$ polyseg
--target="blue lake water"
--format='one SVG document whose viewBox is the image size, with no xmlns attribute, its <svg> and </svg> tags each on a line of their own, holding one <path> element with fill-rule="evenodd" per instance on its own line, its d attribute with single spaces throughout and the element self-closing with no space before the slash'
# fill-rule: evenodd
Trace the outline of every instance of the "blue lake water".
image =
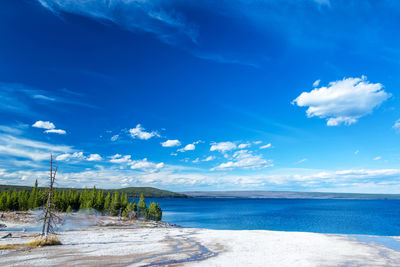
<svg viewBox="0 0 400 267">
<path fill-rule="evenodd" d="M 258 229 L 284 231 L 299 231 L 323 233 L 353 234 L 391 236 L 400 236 L 400 200 L 346 200 L 324 199 L 234 199 L 212 198 L 192 198 L 186 199 L 168 198 L 166 199 L 148 199 L 147 202 L 154 201 L 160 203 L 163 213 L 163 221 L 186 227 L 216 229 L 249 230 Z"/>
</svg>

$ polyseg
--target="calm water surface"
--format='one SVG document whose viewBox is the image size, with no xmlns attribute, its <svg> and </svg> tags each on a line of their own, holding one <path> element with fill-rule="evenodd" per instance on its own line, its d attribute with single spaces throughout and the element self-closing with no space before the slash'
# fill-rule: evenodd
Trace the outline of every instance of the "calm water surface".
<svg viewBox="0 0 400 267">
<path fill-rule="evenodd" d="M 239 230 L 244 229 L 260 229 L 284 231 L 299 231 L 327 233 L 354 234 L 396 236 L 400 235 L 400 200 L 336 200 L 330 199 L 326 200 L 316 199 L 241 199 L 195 198 L 186 199 L 170 198 L 168 199 L 151 199 L 160 203 L 163 213 L 163 220 L 167 222 L 177 224 L 184 227 Z"/>
</svg>

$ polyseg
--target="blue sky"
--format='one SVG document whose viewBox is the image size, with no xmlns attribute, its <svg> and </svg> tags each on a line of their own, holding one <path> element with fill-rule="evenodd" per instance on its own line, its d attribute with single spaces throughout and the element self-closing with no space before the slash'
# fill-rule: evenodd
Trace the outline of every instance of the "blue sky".
<svg viewBox="0 0 400 267">
<path fill-rule="evenodd" d="M 243 1 L 195 1 L 57 0 L 13 1 L 3 1 L 0 14 L 0 183 L 32 185 L 37 178 L 42 185 L 46 183 L 49 155 L 53 153 L 59 168 L 57 186 L 116 188 L 130 186 L 152 186 L 175 191 L 196 190 L 281 190 L 385 193 L 400 193 L 400 120 L 399 100 L 400 40 L 399 27 L 400 5 L 399 1 L 283 0 Z"/>
</svg>

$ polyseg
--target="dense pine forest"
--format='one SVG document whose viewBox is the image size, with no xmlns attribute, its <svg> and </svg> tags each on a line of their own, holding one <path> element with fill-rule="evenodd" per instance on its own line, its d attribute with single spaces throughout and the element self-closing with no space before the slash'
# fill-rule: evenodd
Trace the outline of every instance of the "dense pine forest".
<svg viewBox="0 0 400 267">
<path fill-rule="evenodd" d="M 136 201 L 129 202 L 127 193 L 116 191 L 114 192 L 99 190 L 94 187 L 92 189 L 76 190 L 70 189 L 53 190 L 53 202 L 56 210 L 60 212 L 69 212 L 81 210 L 94 210 L 104 215 L 121 216 L 132 219 L 135 218 L 143 218 L 158 221 L 162 220 L 162 211 L 158 203 L 151 202 L 147 207 L 143 194 L 141 194 L 139 201 L 136 205 Z M 48 189 L 38 188 L 38 184 L 36 180 L 35 186 L 30 190 L 19 190 L 11 189 L 0 192 L 0 211 L 21 211 L 38 209 L 42 207 L 47 203 L 48 193 Z"/>
</svg>

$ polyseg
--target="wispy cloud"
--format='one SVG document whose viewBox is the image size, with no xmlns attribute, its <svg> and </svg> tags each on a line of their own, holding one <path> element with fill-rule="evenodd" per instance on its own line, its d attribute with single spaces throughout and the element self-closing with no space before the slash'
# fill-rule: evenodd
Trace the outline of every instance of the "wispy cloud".
<svg viewBox="0 0 400 267">
<path fill-rule="evenodd" d="M 247 150 L 239 150 L 234 153 L 230 161 L 221 164 L 211 169 L 212 170 L 222 170 L 239 168 L 246 169 L 257 169 L 269 167 L 273 166 L 272 161 L 273 160 L 267 160 L 263 159 L 262 155 L 255 155 L 251 152 Z"/>
<path fill-rule="evenodd" d="M 320 79 L 316 80 L 313 84 L 313 87 L 318 87 L 320 83 L 321 80 Z"/>
<path fill-rule="evenodd" d="M 113 142 L 114 142 L 118 140 L 119 136 L 118 134 L 114 135 L 109 139 Z"/>
<path fill-rule="evenodd" d="M 308 161 L 308 159 L 306 158 L 302 158 L 304 159 L 301 159 L 294 164 L 298 164 Z"/>
<path fill-rule="evenodd" d="M 260 145 L 260 149 L 264 149 L 271 148 L 272 147 L 271 143 L 268 143 L 268 144 L 261 146 Z"/>
<path fill-rule="evenodd" d="M 192 8 L 197 6 L 191 1 L 183 2 L 179 5 L 181 8 L 172 5 L 170 1 L 166 1 L 148 0 L 144 1 L 136 0 L 132 1 L 120 0 L 109 1 L 91 0 L 82 1 L 78 0 L 70 0 L 66 1 L 56 0 L 37 0 L 42 6 L 58 17 L 63 18 L 63 13 L 70 13 L 88 17 L 103 23 L 111 23 L 132 32 L 146 32 L 152 34 L 165 43 L 179 47 L 196 57 L 205 60 L 223 64 L 233 64 L 256 68 L 260 68 L 260 56 L 256 60 L 248 58 L 240 53 L 215 52 L 205 49 L 203 44 L 199 44 L 199 30 L 198 21 L 194 21 L 192 17 L 186 14 L 186 7 Z M 224 2 L 218 5 L 224 6 Z M 234 3 L 240 3 L 239 0 Z"/>
<path fill-rule="evenodd" d="M 198 58 L 216 62 L 218 63 L 227 64 L 237 64 L 250 67 L 256 68 L 260 68 L 260 66 L 258 63 L 249 61 L 247 60 L 243 60 L 235 58 L 231 58 L 221 54 L 217 54 L 202 52 L 192 52 L 194 56 Z"/>
<path fill-rule="evenodd" d="M 21 128 L 21 125 L 14 125 L 10 126 L 4 125 L 0 125 L 0 132 L 2 132 L 15 135 L 19 135 L 23 132 Z"/>
<path fill-rule="evenodd" d="M 25 158 L 35 161 L 49 160 L 50 153 L 54 153 L 58 154 L 63 153 L 70 153 L 73 149 L 69 146 L 58 145 L 54 145 L 47 143 L 13 136 L 9 135 L 0 135 L 0 154 L 10 157 Z"/>
<path fill-rule="evenodd" d="M 330 6 L 330 0 L 313 0 L 314 2 L 320 5 L 323 5 Z"/>
<path fill-rule="evenodd" d="M 322 170 L 311 170 L 292 169 L 282 170 L 277 173 L 263 173 L 241 174 L 218 172 L 205 172 L 198 169 L 181 166 L 165 165 L 157 167 L 151 164 L 146 160 L 135 161 L 136 166 L 132 169 L 121 169 L 117 166 L 101 166 L 81 171 L 68 171 L 60 168 L 57 181 L 59 186 L 83 187 L 92 186 L 94 182 L 100 188 L 118 188 L 126 186 L 154 186 L 164 188 L 179 188 L 180 190 L 197 189 L 212 186 L 220 189 L 239 190 L 255 188 L 262 189 L 273 188 L 277 190 L 295 188 L 300 191 L 308 191 L 313 190 L 333 192 L 343 191 L 350 192 L 373 193 L 381 192 L 400 193 L 398 178 L 400 174 L 400 169 L 352 169 L 336 171 Z M 10 171 L 4 168 L 0 172 L 0 183 L 17 184 L 25 185 L 34 183 L 35 179 L 39 178 L 39 183 L 47 182 L 48 176 L 47 171 L 38 171 L 24 170 Z M 152 166 L 146 170 L 145 165 Z"/>
<path fill-rule="evenodd" d="M 54 105 L 49 105 L 49 103 L 58 103 L 72 105 L 76 105 L 94 108 L 94 106 L 90 104 L 72 99 L 54 95 L 54 92 L 50 92 L 33 88 L 29 86 L 23 84 L 13 83 L 4 83 L 0 82 L 0 100 L 2 104 L 0 105 L 0 109 L 7 112 L 16 113 L 22 115 L 31 117 L 34 116 L 38 116 L 38 112 L 33 107 L 34 105 L 47 106 L 51 108 Z"/>
<path fill-rule="evenodd" d="M 63 1 L 59 0 L 38 0 L 42 6 L 58 16 L 62 16 L 63 13 L 70 13 L 89 17 L 96 20 L 105 21 L 112 23 L 130 31 L 140 31 L 152 33 L 165 43 L 172 44 L 179 42 L 180 39 L 185 38 L 196 44 L 198 34 L 197 27 L 187 21 L 182 14 L 173 11 L 164 7 L 162 2 L 156 1 L 131 1 L 119 0 L 109 1 L 87 0 L 86 1 L 74 0 Z"/>
<path fill-rule="evenodd" d="M 391 127 L 396 130 L 397 133 L 400 133 L 400 120 L 399 118 L 397 121 L 396 120 L 393 126 Z"/>
<path fill-rule="evenodd" d="M 204 159 L 201 161 L 208 162 L 213 160 L 217 157 L 214 156 L 209 156 Z"/>
</svg>

